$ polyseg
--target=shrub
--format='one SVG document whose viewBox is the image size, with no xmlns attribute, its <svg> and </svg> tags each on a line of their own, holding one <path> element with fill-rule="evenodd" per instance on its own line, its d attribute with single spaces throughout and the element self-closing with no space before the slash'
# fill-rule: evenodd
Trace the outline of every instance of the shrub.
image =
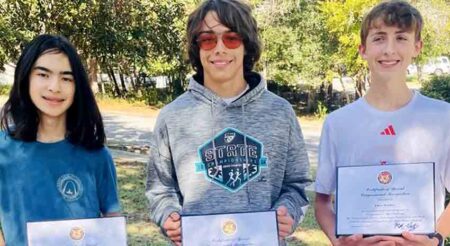
<svg viewBox="0 0 450 246">
<path fill-rule="evenodd" d="M 447 76 L 433 76 L 430 81 L 425 82 L 422 86 L 421 92 L 425 95 L 434 98 L 446 101 L 450 103 L 450 75 L 445 75 Z"/>
</svg>

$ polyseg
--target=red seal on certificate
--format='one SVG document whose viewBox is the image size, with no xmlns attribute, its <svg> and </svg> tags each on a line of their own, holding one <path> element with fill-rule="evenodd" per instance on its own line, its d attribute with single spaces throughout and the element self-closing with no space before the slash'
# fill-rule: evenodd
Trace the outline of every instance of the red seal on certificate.
<svg viewBox="0 0 450 246">
<path fill-rule="evenodd" d="M 390 172 L 386 171 L 383 171 L 378 174 L 378 179 L 379 183 L 384 184 L 389 184 L 392 180 L 392 174 Z"/>
</svg>

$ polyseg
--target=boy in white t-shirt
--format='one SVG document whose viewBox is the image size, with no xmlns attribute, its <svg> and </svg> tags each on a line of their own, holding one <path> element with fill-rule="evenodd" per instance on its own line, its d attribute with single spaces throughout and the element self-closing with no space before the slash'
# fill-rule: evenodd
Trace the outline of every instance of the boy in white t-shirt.
<svg viewBox="0 0 450 246">
<path fill-rule="evenodd" d="M 450 104 L 429 98 L 409 89 L 406 84 L 406 68 L 422 49 L 421 32 L 423 23 L 420 13 L 408 3 L 401 1 L 388 1 L 375 6 L 364 19 L 361 30 L 361 44 L 358 52 L 367 62 L 370 70 L 371 86 L 366 95 L 353 103 L 331 113 L 325 121 L 321 137 L 316 185 L 316 198 L 315 209 L 317 221 L 333 245 L 440 245 L 443 237 L 450 235 L 450 207 L 444 211 L 445 189 L 450 189 Z M 434 162 L 436 166 L 435 193 L 436 200 L 437 232 L 431 236 L 413 234 L 406 232 L 402 233 L 402 237 L 378 236 L 364 238 L 360 235 L 335 238 L 335 215 L 332 203 L 336 185 L 336 167 L 346 165 L 409 163 L 413 162 Z"/>
</svg>

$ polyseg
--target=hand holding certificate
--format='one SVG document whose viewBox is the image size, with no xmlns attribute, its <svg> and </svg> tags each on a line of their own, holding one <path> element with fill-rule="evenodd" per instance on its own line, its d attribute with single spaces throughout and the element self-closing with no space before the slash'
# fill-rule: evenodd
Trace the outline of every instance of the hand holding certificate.
<svg viewBox="0 0 450 246">
<path fill-rule="evenodd" d="M 266 212 L 240 213 L 228 214 L 199 215 L 191 216 L 182 216 L 182 241 L 184 246 L 214 246 L 237 245 L 243 246 L 252 245 L 278 246 L 278 236 L 276 211 L 268 211 Z"/>
<path fill-rule="evenodd" d="M 435 229 L 434 184 L 434 163 L 418 163 L 414 164 L 380 165 L 374 166 L 354 166 L 338 167 L 337 174 L 336 215 L 336 235 L 362 234 L 367 235 L 399 235 L 404 231 L 409 231 L 413 233 L 426 234 L 433 233 Z"/>
<path fill-rule="evenodd" d="M 27 223 L 28 246 L 35 246 L 54 245 L 63 246 L 100 246 L 104 245 L 127 246 L 127 241 L 125 223 L 125 217 L 104 217 L 106 218 L 83 219 L 51 221 L 39 222 L 31 222 Z"/>
</svg>

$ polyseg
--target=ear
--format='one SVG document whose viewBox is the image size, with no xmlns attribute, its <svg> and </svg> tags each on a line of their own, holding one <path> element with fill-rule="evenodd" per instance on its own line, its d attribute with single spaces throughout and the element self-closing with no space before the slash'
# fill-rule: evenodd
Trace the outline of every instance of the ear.
<svg viewBox="0 0 450 246">
<path fill-rule="evenodd" d="M 365 45 L 361 44 L 360 44 L 358 48 L 358 51 L 361 57 L 362 57 L 365 61 L 367 57 L 366 54 L 366 49 Z"/>
<path fill-rule="evenodd" d="M 423 41 L 421 40 L 417 41 L 416 41 L 414 45 L 415 49 L 415 51 L 413 57 L 416 58 L 420 53 L 423 47 Z"/>
</svg>

